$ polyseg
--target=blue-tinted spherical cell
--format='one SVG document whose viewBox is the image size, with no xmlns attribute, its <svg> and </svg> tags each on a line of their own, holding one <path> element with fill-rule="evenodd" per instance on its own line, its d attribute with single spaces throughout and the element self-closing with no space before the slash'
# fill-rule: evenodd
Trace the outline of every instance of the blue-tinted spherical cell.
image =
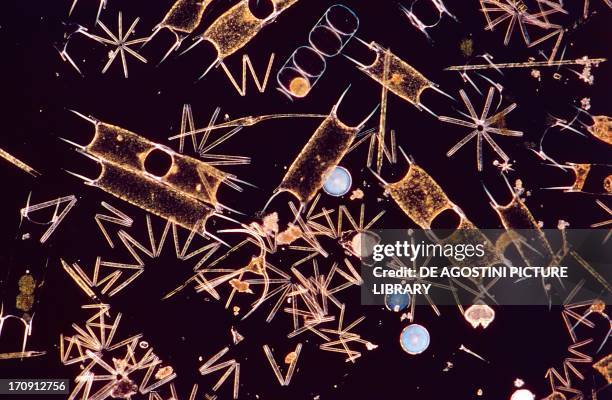
<svg viewBox="0 0 612 400">
<path fill-rule="evenodd" d="M 324 184 L 323 188 L 326 193 L 332 196 L 338 197 L 346 194 L 350 189 L 352 183 L 352 179 L 349 171 L 345 168 L 337 166 L 331 173 L 328 177 Z"/>
<path fill-rule="evenodd" d="M 422 353 L 427 349 L 430 343 L 430 335 L 426 328 L 418 324 L 410 324 L 401 332 L 400 339 L 400 343 L 404 351 L 413 355 Z"/>
<path fill-rule="evenodd" d="M 526 389 L 519 389 L 514 392 L 511 397 L 510 400 L 533 400 L 535 399 L 535 395 L 530 391 Z"/>
<path fill-rule="evenodd" d="M 410 304 L 410 295 L 406 293 L 407 294 L 392 293 L 394 294 L 387 294 L 385 297 L 385 304 L 387 308 L 392 311 L 397 312 L 401 311 L 407 308 Z"/>
</svg>

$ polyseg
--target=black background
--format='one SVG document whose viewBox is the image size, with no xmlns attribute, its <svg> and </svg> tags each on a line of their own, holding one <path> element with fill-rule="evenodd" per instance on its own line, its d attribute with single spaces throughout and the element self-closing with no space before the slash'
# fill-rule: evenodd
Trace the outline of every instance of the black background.
<svg viewBox="0 0 612 400">
<path fill-rule="evenodd" d="M 248 78 L 247 96 L 239 97 L 219 67 L 195 82 L 214 57 L 204 44 L 182 57 L 172 56 L 159 67 L 155 66 L 172 41 L 167 32 L 159 34 L 141 53 L 150 61 L 143 65 L 128 55 L 130 79 L 124 79 L 118 59 L 104 76 L 100 73 L 109 49 L 84 37 L 73 37 L 68 50 L 86 76 L 82 77 L 60 57 L 56 49 L 76 22 L 99 34 L 93 23 L 98 2 L 80 0 L 71 18 L 67 14 L 71 1 L 6 1 L 0 13 L 0 28 L 3 98 L 1 147 L 43 173 L 37 180 L 2 161 L 4 240 L 2 270 L 6 294 L 27 265 L 45 283 L 36 293 L 34 331 L 27 348 L 48 351 L 45 357 L 0 362 L 0 377 L 74 377 L 79 367 L 61 365 L 58 354 L 59 333 L 71 334 L 70 324 L 85 320 L 80 306 L 88 300 L 60 267 L 59 257 L 91 267 L 96 255 L 115 260 L 128 257 L 124 249 L 109 250 L 92 217 L 101 210 L 100 201 L 108 202 L 136 219 L 131 234 L 146 241 L 145 213 L 65 174 L 64 169 L 95 178 L 97 165 L 79 154 L 59 136 L 85 145 L 92 137 L 93 127 L 67 110 L 72 109 L 141 134 L 154 141 L 177 148 L 178 142 L 167 142 L 167 136 L 177 133 L 183 103 L 192 104 L 197 127 L 205 125 L 217 105 L 231 118 L 274 113 L 328 113 L 347 86 L 352 85 L 340 108 L 340 118 L 351 125 L 362 119 L 380 102 L 380 88 L 341 56 L 329 60 L 327 70 L 307 98 L 292 102 L 275 90 L 275 72 L 295 48 L 306 43 L 308 31 L 334 1 L 300 1 L 225 63 L 238 78 L 242 53 L 248 53 L 260 75 L 272 51 L 277 55 L 268 87 L 262 95 Z M 270 304 L 242 323 L 219 303 L 189 289 L 165 302 L 158 299 L 189 277 L 193 261 L 179 262 L 167 247 L 162 258 L 147 261 L 146 272 L 122 293 L 109 300 L 114 312 L 122 312 L 125 336 L 141 332 L 163 360 L 173 365 L 180 377 L 175 382 L 183 399 L 195 382 L 208 389 L 218 376 L 198 376 L 199 356 L 207 358 L 231 343 L 230 326 L 236 327 L 247 339 L 231 349 L 230 356 L 242 363 L 240 398 L 295 399 L 382 398 L 396 396 L 424 400 L 446 398 L 473 399 L 482 387 L 485 399 L 506 399 L 512 394 L 514 378 L 520 377 L 539 398 L 547 395 L 546 368 L 560 367 L 570 342 L 558 308 L 498 307 L 496 321 L 484 331 L 471 329 L 454 307 L 441 307 L 442 317 L 421 306 L 415 320 L 429 329 L 432 345 L 420 356 L 409 356 L 399 347 L 398 335 L 407 322 L 379 307 L 360 307 L 358 288 L 346 290 L 340 295 L 349 308 L 348 321 L 367 315 L 357 332 L 380 346 L 351 365 L 341 355 L 318 350 L 319 340 L 314 336 L 288 340 L 289 318 L 280 315 L 269 325 L 264 320 Z M 507 70 L 503 76 L 489 70 L 483 73 L 504 86 L 502 107 L 514 101 L 519 105 L 507 118 L 508 128 L 525 132 L 523 139 L 502 138 L 497 141 L 515 162 L 510 181 L 520 178 L 532 195 L 526 200 L 536 219 L 552 229 L 560 218 L 579 229 L 606 218 L 592 195 L 540 190 L 544 187 L 571 184 L 573 176 L 543 164 L 530 150 L 550 124 L 551 115 L 570 120 L 581 98 L 590 97 L 593 114 L 612 115 L 610 63 L 595 68 L 595 85 L 586 85 L 568 68 L 560 68 L 561 80 L 553 79 L 554 68 L 543 69 L 541 82 L 530 76 L 530 69 Z M 395 1 L 345 1 L 360 18 L 359 38 L 385 45 L 454 97 L 464 87 L 478 111 L 485 101 L 454 72 L 442 71 L 446 66 L 482 61 L 462 54 L 458 45 L 462 39 L 473 39 L 474 55 L 489 53 L 499 62 L 523 61 L 530 57 L 542 59 L 535 49 L 527 49 L 516 31 L 508 47 L 503 47 L 503 31 L 486 32 L 477 1 L 448 1 L 446 5 L 460 22 L 445 17 L 430 31 L 431 42 L 406 21 Z M 509 200 L 511 195 L 493 164 L 494 154 L 485 147 L 485 172 L 476 172 L 474 143 L 469 144 L 450 159 L 444 155 L 468 130 L 439 122 L 434 117 L 389 94 L 387 127 L 397 130 L 399 145 L 439 182 L 449 196 L 479 227 L 496 228 L 501 226 L 482 188 L 483 183 L 502 204 Z M 270 121 L 245 129 L 220 147 L 219 153 L 252 156 L 252 165 L 224 168 L 258 187 L 239 193 L 223 188 L 219 200 L 251 218 L 263 205 L 319 122 L 308 118 Z M 592 1 L 592 16 L 585 22 L 580 20 L 582 2 L 565 5 L 570 14 L 557 19 L 567 28 L 565 58 L 610 57 L 610 11 L 602 2 Z M 365 189 L 366 217 L 387 210 L 377 228 L 416 227 L 383 193 L 365 164 L 365 145 L 348 155 L 341 164 L 351 171 L 355 188 Z M 19 240 L 24 231 L 39 236 L 44 230 L 26 221 L 19 227 L 19 212 L 31 191 L 33 204 L 75 193 L 78 203 L 45 247 Z M 553 128 L 545 143 L 546 152 L 559 161 L 609 163 L 611 152 L 598 140 Z M 100 19 L 115 32 L 117 11 L 123 11 L 124 27 L 140 16 L 135 37 L 145 36 L 162 18 L 172 1 L 111 1 Z M 280 388 L 260 348 L 268 343 L 280 361 L 300 340 L 306 344 L 290 387 Z M 462 104 L 452 104 L 428 90 L 421 101 L 439 114 L 457 117 Z M 603 387 L 604 380 L 587 365 L 579 365 L 587 379 L 575 384 L 586 392 Z M 213 3 L 197 33 L 231 5 L 224 0 Z M 383 178 L 394 182 L 407 171 L 402 159 L 397 165 L 383 168 Z M 358 202 L 323 195 L 322 202 L 328 208 L 347 203 L 358 216 Z M 1 350 L 14 351 L 15 331 L 8 326 L 0 338 Z M 597 329 L 581 334 L 594 339 L 591 352 L 601 343 L 606 321 L 599 320 Z M 461 343 L 488 359 L 488 364 L 458 350 Z M 285 209 L 287 197 L 279 196 L 270 208 Z M 220 398 L 231 397 L 227 383 L 219 391 Z M 291 257 L 282 255 L 273 262 L 281 266 Z M 353 40 L 345 52 L 358 51 L 359 47 Z M 487 82 L 472 75 L 485 93 Z M 441 372 L 448 360 L 455 365 L 449 372 Z M 163 227 L 163 221 L 153 218 L 157 231 Z M 366 127 L 377 126 L 377 114 Z M 5 296 L 4 303 L 12 305 L 13 297 Z"/>
</svg>

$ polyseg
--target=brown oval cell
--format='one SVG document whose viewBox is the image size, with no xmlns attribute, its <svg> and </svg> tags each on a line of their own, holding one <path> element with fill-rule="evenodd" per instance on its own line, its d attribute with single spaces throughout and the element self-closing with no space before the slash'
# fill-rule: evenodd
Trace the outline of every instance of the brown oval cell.
<svg viewBox="0 0 612 400">
<path fill-rule="evenodd" d="M 24 312 L 27 312 L 31 310 L 33 306 L 34 302 L 34 298 L 35 297 L 30 294 L 21 293 L 17 295 L 16 300 L 16 308 Z"/>
<path fill-rule="evenodd" d="M 35 281 L 32 275 L 26 274 L 19 279 L 18 283 L 19 291 L 24 294 L 33 294 L 35 289 Z"/>
<path fill-rule="evenodd" d="M 186 33 L 192 33 L 200 23 L 205 10 L 213 0 L 177 0 L 167 13 L 158 27 L 160 28 L 167 28 L 174 31 Z"/>
<path fill-rule="evenodd" d="M 603 184 L 604 190 L 608 193 L 612 193 L 612 175 L 608 175 L 604 180 Z"/>
</svg>

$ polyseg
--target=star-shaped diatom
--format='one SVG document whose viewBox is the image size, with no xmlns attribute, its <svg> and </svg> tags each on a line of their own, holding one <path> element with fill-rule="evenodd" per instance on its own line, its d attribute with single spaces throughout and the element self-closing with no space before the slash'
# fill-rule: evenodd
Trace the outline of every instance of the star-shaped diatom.
<svg viewBox="0 0 612 400">
<path fill-rule="evenodd" d="M 147 61 L 145 58 L 129 47 L 131 46 L 145 42 L 149 38 L 143 38 L 128 40 L 131 34 L 133 33 L 136 26 L 139 21 L 139 17 L 135 19 L 125 34 L 123 32 L 122 12 L 119 12 L 118 17 L 118 31 L 117 35 L 113 34 L 107 26 L 101 21 L 97 22 L 109 38 L 106 38 L 88 33 L 84 34 L 100 43 L 107 45 L 115 46 L 116 48 L 110 51 L 108 60 L 101 73 L 105 73 L 109 68 L 118 55 L 120 54 L 125 78 L 128 78 L 128 69 L 127 67 L 126 52 L 145 64 Z"/>
<path fill-rule="evenodd" d="M 489 114 L 494 93 L 494 87 L 490 87 L 482 113 L 478 116 L 471 102 L 467 96 L 464 90 L 460 90 L 460 95 L 470 115 L 460 113 L 467 117 L 467 121 L 445 116 L 437 117 L 441 121 L 474 129 L 462 139 L 445 154 L 450 157 L 473 138 L 477 138 L 477 165 L 478 171 L 482 171 L 483 162 L 482 145 L 484 139 L 502 159 L 504 164 L 508 162 L 509 158 L 497 143 L 492 139 L 491 134 L 520 137 L 524 134 L 521 131 L 509 130 L 503 126 L 504 119 L 510 112 L 516 108 L 516 103 L 513 103 L 501 111 L 491 116 Z"/>
</svg>

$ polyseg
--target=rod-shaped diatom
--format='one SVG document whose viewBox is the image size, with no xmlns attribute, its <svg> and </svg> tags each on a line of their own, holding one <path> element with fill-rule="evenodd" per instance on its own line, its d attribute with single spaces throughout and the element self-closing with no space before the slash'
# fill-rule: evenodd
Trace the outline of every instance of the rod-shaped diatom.
<svg viewBox="0 0 612 400">
<path fill-rule="evenodd" d="M 218 205 L 216 195 L 218 188 L 227 175 L 219 170 L 197 159 L 177 153 L 165 146 L 160 145 L 134 133 L 117 126 L 99 122 L 96 126 L 96 131 L 93 140 L 85 147 L 85 151 L 98 158 L 120 166 L 125 169 L 130 169 L 149 176 L 179 192 L 215 207 Z M 171 157 L 171 165 L 165 175 L 158 177 L 148 172 L 145 167 L 145 161 L 154 151 L 161 151 Z"/>
<path fill-rule="evenodd" d="M 513 197 L 511 201 L 504 205 L 498 204 L 494 199 L 489 192 L 485 190 L 489 197 L 492 208 L 496 211 L 503 226 L 506 230 L 508 235 L 507 238 L 513 242 L 521 257 L 529 267 L 537 267 L 548 266 L 554 259 L 553 250 L 540 226 L 529 209 L 519 195 L 513 191 Z"/>
<path fill-rule="evenodd" d="M 90 184 L 103 190 L 112 195 L 177 224 L 187 229 L 201 232 L 208 217 L 215 213 L 213 209 L 191 197 L 169 188 L 157 181 L 148 177 L 144 174 L 121 168 L 120 166 L 101 160 L 102 170 L 99 176 Z"/>
<path fill-rule="evenodd" d="M 36 177 L 41 174 L 33 168 L 28 165 L 10 154 L 2 149 L 0 149 L 0 158 L 2 158 L 24 171 L 33 176 Z"/>
<path fill-rule="evenodd" d="M 101 166 L 100 175 L 94 180 L 86 179 L 86 183 L 99 188 L 121 199 L 188 229 L 203 232 L 207 218 L 224 208 L 217 202 L 217 191 L 220 184 L 230 176 L 199 160 L 177 153 L 166 147 L 152 142 L 145 138 L 123 128 L 86 118 L 95 125 L 95 136 L 87 146 L 79 146 L 80 152 L 99 162 Z M 166 153 L 170 160 L 170 165 L 163 175 L 156 175 L 148 170 L 145 164 L 150 156 L 156 152 Z"/>
<path fill-rule="evenodd" d="M 397 56 L 373 41 L 368 44 L 362 41 L 366 46 L 376 53 L 376 57 L 373 63 L 369 65 L 365 65 L 349 57 L 350 60 L 356 63 L 361 71 L 396 95 L 418 107 L 421 106 L 420 99 L 422 92 L 429 88 L 435 88 L 435 84 L 430 81 L 422 74 L 409 64 Z M 385 60 L 388 56 L 389 61 L 388 74 L 385 76 Z"/>
<path fill-rule="evenodd" d="M 197 28 L 201 21 L 204 13 L 213 0 L 177 0 L 166 14 L 163 19 L 156 28 L 156 30 L 166 28 L 173 32 L 180 32 L 188 34 L 193 32 Z"/>
<path fill-rule="evenodd" d="M 205 40 L 211 43 L 217 51 L 217 60 L 222 60 L 231 55 L 243 47 L 250 41 L 268 24 L 272 22 L 283 12 L 294 4 L 299 0 L 272 0 L 273 10 L 271 14 L 262 19 L 255 16 L 250 9 L 248 0 L 243 0 L 232 7 L 219 17 L 209 26 L 197 42 Z"/>
<path fill-rule="evenodd" d="M 161 30 L 168 29 L 175 37 L 175 42 L 161 59 L 160 63 L 164 61 L 172 52 L 178 49 L 184 39 L 196 29 L 200 24 L 204 13 L 213 0 L 176 0 L 164 17 L 160 23 L 155 26 L 151 35 L 146 40 L 145 44 L 152 40 Z"/>
<path fill-rule="evenodd" d="M 309 202 L 323 186 L 328 176 L 345 156 L 356 135 L 374 112 L 358 125 L 353 127 L 345 124 L 338 118 L 337 113 L 340 104 L 347 91 L 345 91 L 334 106 L 329 114 L 316 130 L 289 168 L 278 188 L 274 192 L 274 196 L 281 192 L 288 192 L 294 195 L 300 202 L 302 206 Z"/>
<path fill-rule="evenodd" d="M 485 254 L 475 264 L 474 260 L 450 260 L 455 264 L 461 266 L 472 267 L 476 265 L 482 267 L 488 267 L 502 262 L 495 249 L 494 245 L 478 228 L 475 224 L 471 222 L 460 208 L 450 200 L 440 185 L 422 168 L 410 161 L 409 169 L 404 177 L 399 181 L 392 183 L 383 182 L 385 190 L 408 217 L 423 229 L 430 230 L 437 217 L 445 211 L 449 210 L 453 212 L 460 218 L 456 227 L 452 227 L 453 231 L 444 238 L 434 238 L 439 242 L 445 244 L 464 244 L 468 243 L 477 244 L 483 244 Z"/>
<path fill-rule="evenodd" d="M 18 352 L 0 353 L 0 360 L 9 359 L 15 359 L 19 358 L 20 359 L 33 357 L 37 357 L 45 355 L 47 353 L 44 351 L 26 351 L 24 352 Z"/>
<path fill-rule="evenodd" d="M 490 62 L 486 64 L 470 65 L 456 65 L 445 68 L 446 71 L 467 71 L 491 69 L 497 69 L 497 70 L 509 68 L 534 68 L 555 67 L 573 65 L 593 65 L 597 66 L 599 63 L 607 61 L 605 58 L 601 58 L 589 59 L 589 57 L 572 60 L 559 60 L 518 62 L 502 63 L 494 63 L 488 60 Z"/>
<path fill-rule="evenodd" d="M 410 218 L 423 229 L 431 229 L 432 224 L 438 215 L 447 210 L 454 210 L 461 218 L 458 228 L 473 228 L 474 226 L 464 215 L 458 207 L 453 203 L 449 199 L 444 191 L 434 179 L 423 169 L 413 163 L 411 163 L 408 171 L 402 179 L 394 183 L 385 184 L 385 190 L 405 213 Z"/>
</svg>

